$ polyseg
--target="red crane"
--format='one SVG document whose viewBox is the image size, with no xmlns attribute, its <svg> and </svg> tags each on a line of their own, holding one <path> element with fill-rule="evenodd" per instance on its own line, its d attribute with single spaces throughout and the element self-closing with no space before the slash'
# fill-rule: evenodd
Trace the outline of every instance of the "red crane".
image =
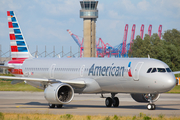
<svg viewBox="0 0 180 120">
<path fill-rule="evenodd" d="M 141 25 L 140 34 L 140 36 L 143 40 L 144 28 L 144 24 Z"/>
<path fill-rule="evenodd" d="M 133 42 L 135 34 L 136 25 L 134 24 L 133 23 L 131 35 L 130 46 L 129 50 L 131 51 L 131 46 Z"/>
<path fill-rule="evenodd" d="M 150 23 L 148 30 L 148 34 L 151 38 L 152 26 Z"/>
<path fill-rule="evenodd" d="M 128 24 L 125 25 L 124 34 L 123 43 L 121 55 L 124 56 L 126 53 L 126 44 L 128 31 Z"/>
<path fill-rule="evenodd" d="M 161 39 L 162 27 L 162 25 L 159 25 L 158 34 L 159 38 Z"/>
<path fill-rule="evenodd" d="M 109 46 L 112 50 L 113 47 L 108 43 L 105 44 L 103 40 L 100 38 L 99 39 L 97 45 L 96 43 L 96 48 L 97 56 L 99 56 L 103 57 L 107 55 L 108 55 L 109 58 L 110 56 L 110 48 L 108 51 Z"/>
<path fill-rule="evenodd" d="M 78 36 L 74 34 L 68 29 L 67 32 L 68 30 L 68 32 L 77 44 L 80 48 L 80 57 L 82 57 L 83 51 L 83 40 L 85 39 L 82 39 L 82 42 L 80 41 Z"/>
</svg>

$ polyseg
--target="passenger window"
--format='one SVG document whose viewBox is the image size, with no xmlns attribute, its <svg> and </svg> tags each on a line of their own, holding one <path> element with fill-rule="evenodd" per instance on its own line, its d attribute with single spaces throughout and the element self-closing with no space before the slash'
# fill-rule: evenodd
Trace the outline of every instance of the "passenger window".
<svg viewBox="0 0 180 120">
<path fill-rule="evenodd" d="M 154 67 L 151 73 L 153 73 L 157 71 L 156 67 L 155 69 Z"/>
<path fill-rule="evenodd" d="M 166 68 L 167 73 L 168 72 L 172 72 L 170 68 Z"/>
<path fill-rule="evenodd" d="M 147 72 L 148 73 L 150 73 L 152 69 L 153 68 L 149 68 Z"/>
<path fill-rule="evenodd" d="M 164 72 L 162 73 L 166 72 L 165 68 L 157 68 L 158 70 L 158 72 Z"/>
</svg>

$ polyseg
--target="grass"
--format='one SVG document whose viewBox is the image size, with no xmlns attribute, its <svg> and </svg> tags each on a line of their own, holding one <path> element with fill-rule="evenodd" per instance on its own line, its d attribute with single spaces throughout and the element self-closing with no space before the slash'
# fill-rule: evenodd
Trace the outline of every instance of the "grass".
<svg viewBox="0 0 180 120">
<path fill-rule="evenodd" d="M 15 84 L 13 85 L 11 84 L 11 80 L 6 81 L 8 80 L 4 81 L 6 80 L 0 80 L 0 91 L 27 91 L 38 92 L 42 92 L 43 90 L 36 88 L 28 84 L 23 83 L 25 82 Z"/>
<path fill-rule="evenodd" d="M 14 84 L 15 85 L 11 84 L 11 82 L 13 80 L 6 80 L 0 79 L 0 91 L 25 91 L 38 92 L 42 92 L 43 90 L 36 88 L 28 84 L 23 83 L 25 82 Z M 14 76 L 11 74 L 0 74 L 0 76 Z"/>
<path fill-rule="evenodd" d="M 49 114 L 40 114 L 36 113 L 32 114 L 20 113 L 21 114 L 13 113 L 0 113 L 0 120 L 180 120 L 180 116 L 176 117 L 165 117 L 164 115 L 160 115 L 156 117 L 150 116 L 145 115 L 147 114 L 140 113 L 139 115 L 135 116 L 120 116 L 116 115 L 110 116 L 96 115 L 92 116 L 88 115 L 77 115 L 65 114 L 61 115 Z"/>
<path fill-rule="evenodd" d="M 167 93 L 178 93 L 179 95 L 180 91 L 180 85 L 178 86 L 176 86 L 170 91 Z"/>
</svg>

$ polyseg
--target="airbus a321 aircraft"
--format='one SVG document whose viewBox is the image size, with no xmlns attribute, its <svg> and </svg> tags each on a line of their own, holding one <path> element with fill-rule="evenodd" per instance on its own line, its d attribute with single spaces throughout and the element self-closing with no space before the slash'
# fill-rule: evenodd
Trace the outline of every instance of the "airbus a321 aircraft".
<svg viewBox="0 0 180 120">
<path fill-rule="evenodd" d="M 107 107 L 119 107 L 119 98 L 114 96 L 119 93 L 129 93 L 135 101 L 140 102 L 148 102 L 147 109 L 150 110 L 154 110 L 156 107 L 154 103 L 159 98 L 160 94 L 168 91 L 172 89 L 176 84 L 175 76 L 171 71 L 168 65 L 161 61 L 155 59 L 145 58 L 34 58 L 30 53 L 19 25 L 16 17 L 13 11 L 7 11 L 9 31 L 11 50 L 11 54 L 12 60 L 6 62 L 4 66 L 1 66 L 1 68 L 7 68 L 15 77 L 4 76 L 0 76 L 1 79 L 13 79 L 12 84 L 13 84 L 25 81 L 29 84 L 33 86 L 44 90 L 44 98 L 48 101 L 50 109 L 55 107 L 60 108 L 65 104 L 70 103 L 73 99 L 74 93 L 91 94 L 98 94 L 110 93 L 111 97 L 106 97 L 105 103 Z"/>
</svg>

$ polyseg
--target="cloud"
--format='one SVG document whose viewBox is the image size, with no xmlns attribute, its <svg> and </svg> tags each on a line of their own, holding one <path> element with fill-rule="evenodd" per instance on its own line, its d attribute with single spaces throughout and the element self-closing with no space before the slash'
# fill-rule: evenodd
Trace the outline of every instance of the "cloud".
<svg viewBox="0 0 180 120">
<path fill-rule="evenodd" d="M 59 16 L 60 15 L 78 14 L 76 13 L 80 11 L 78 11 L 80 8 L 80 3 L 76 1 L 78 0 L 66 0 L 62 1 L 62 0 L 57 2 L 53 2 L 48 0 L 35 0 L 38 5 L 39 3 L 39 7 L 43 9 L 43 11 L 44 11 L 49 14 L 55 15 Z"/>
<path fill-rule="evenodd" d="M 17 11 L 21 9 L 22 7 L 22 5 L 20 4 L 17 5 L 16 1 L 12 0 L 0 0 L 0 13 L 5 13 L 7 11 L 12 10 Z M 1 16 L 1 15 L 0 14 L 0 16 Z"/>
<path fill-rule="evenodd" d="M 7 32 L 3 29 L 0 29 L 0 37 L 3 37 L 8 35 L 5 33 L 9 33 Z M 6 28 L 7 26 L 7 24 L 2 22 L 1 21 L 3 19 L 0 19 L 0 24 L 0 28 Z M 9 30 L 7 29 L 6 29 L 7 31 Z"/>
<path fill-rule="evenodd" d="M 7 24 L 6 10 L 14 10 L 18 18 L 17 18 L 19 22 L 25 37 L 30 46 L 35 44 L 38 45 L 42 44 L 49 45 L 57 44 L 78 47 L 66 30 L 69 29 L 73 32 L 78 35 L 83 36 L 83 20 L 79 16 L 80 5 L 79 0 L 58 0 L 54 1 L 44 0 L 0 0 L 0 39 L 1 44 L 5 44 L 4 41 L 5 41 L 9 44 L 9 40 Z M 159 24 L 163 24 L 163 30 L 175 28 L 180 29 L 180 25 L 178 24 L 180 19 L 180 4 L 179 0 L 111 0 L 99 0 L 98 7 L 99 13 L 99 17 L 97 20 L 97 36 L 102 38 L 105 42 L 108 42 L 112 45 L 117 45 L 122 41 L 124 32 L 124 28 L 125 24 L 129 24 L 129 32 L 128 37 L 130 37 L 130 30 L 132 25 L 136 23 L 136 33 L 139 34 L 140 27 L 142 23 L 145 24 L 145 34 L 147 31 L 148 25 L 151 24 L 153 25 L 153 29 L 157 34 L 157 31 Z"/>
<path fill-rule="evenodd" d="M 130 12 L 136 11 L 136 6 L 129 0 L 122 0 L 122 5 L 125 6 L 126 10 Z"/>
<path fill-rule="evenodd" d="M 142 1 L 137 4 L 137 8 L 138 8 L 143 11 L 146 11 L 150 9 L 150 3 L 145 0 Z"/>
</svg>

